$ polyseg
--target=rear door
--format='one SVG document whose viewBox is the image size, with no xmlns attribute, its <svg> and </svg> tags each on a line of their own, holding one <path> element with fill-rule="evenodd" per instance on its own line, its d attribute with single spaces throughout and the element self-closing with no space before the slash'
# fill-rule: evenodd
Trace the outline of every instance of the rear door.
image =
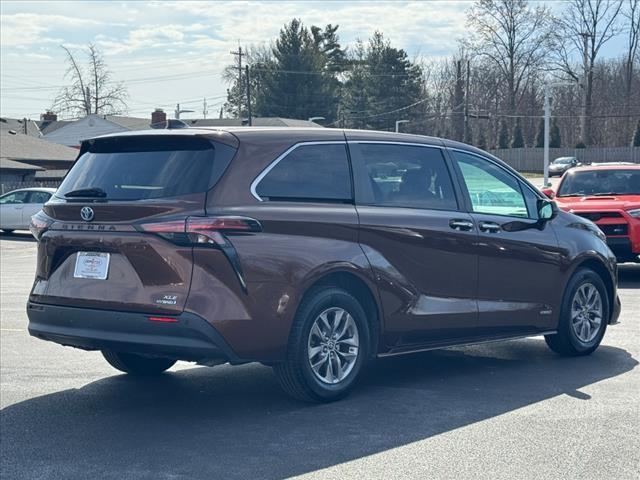
<svg viewBox="0 0 640 480">
<path fill-rule="evenodd" d="M 427 145 L 380 142 L 354 141 L 348 143 L 354 164 L 357 208 L 360 224 L 360 242 L 375 271 L 385 317 L 385 340 L 388 348 L 399 349 L 472 336 L 477 322 L 476 290 L 477 286 L 477 256 L 475 246 L 477 234 L 472 217 L 459 208 L 457 188 L 451 177 L 450 168 L 441 148 Z"/>
<path fill-rule="evenodd" d="M 27 201 L 22 212 L 22 223 L 27 229 L 32 216 L 42 209 L 43 205 L 49 200 L 52 194 L 48 192 L 44 191 L 30 191 Z"/>
<path fill-rule="evenodd" d="M 554 311 L 562 294 L 561 278 L 562 258 L 556 237 L 549 221 L 540 227 L 517 231 L 509 231 L 509 223 L 516 222 L 534 223 L 537 219 L 537 196 L 530 188 L 505 168 L 487 158 L 464 151 L 451 150 L 465 191 L 465 199 L 479 234 L 477 249 L 478 259 L 478 296 L 479 318 L 478 325 L 483 335 L 498 334 L 525 334 L 550 328 L 558 313 Z"/>
<path fill-rule="evenodd" d="M 20 190 L 7 194 L 0 198 L 0 225 L 2 228 L 13 229 L 22 227 L 22 213 L 30 191 L 24 190 Z"/>
<path fill-rule="evenodd" d="M 191 283 L 193 248 L 189 236 L 185 232 L 186 219 L 205 215 L 205 200 L 208 192 L 215 184 L 235 153 L 234 147 L 200 137 L 188 136 L 151 135 L 135 137 L 112 137 L 96 141 L 83 147 L 83 152 L 53 197 L 43 209 L 53 222 L 39 241 L 39 257 L 36 282 L 32 292 L 32 300 L 38 302 L 130 311 L 179 313 L 184 307 Z"/>
</svg>

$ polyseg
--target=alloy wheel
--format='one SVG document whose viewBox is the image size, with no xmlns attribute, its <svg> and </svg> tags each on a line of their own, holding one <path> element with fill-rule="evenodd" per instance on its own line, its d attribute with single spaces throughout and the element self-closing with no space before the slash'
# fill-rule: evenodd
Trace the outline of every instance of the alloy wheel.
<svg viewBox="0 0 640 480">
<path fill-rule="evenodd" d="M 316 317 L 310 331 L 308 341 L 308 360 L 314 374 L 320 381 L 330 384 L 337 384 L 347 377 L 355 365 L 359 351 L 359 337 L 357 325 L 352 316 L 344 309 L 337 307 L 333 307 L 325 310 Z"/>
<path fill-rule="evenodd" d="M 585 283 L 579 287 L 574 295 L 571 306 L 571 323 L 574 333 L 581 342 L 588 343 L 594 340 L 599 332 L 603 317 L 603 308 L 601 295 L 597 288 L 591 283 Z"/>
</svg>

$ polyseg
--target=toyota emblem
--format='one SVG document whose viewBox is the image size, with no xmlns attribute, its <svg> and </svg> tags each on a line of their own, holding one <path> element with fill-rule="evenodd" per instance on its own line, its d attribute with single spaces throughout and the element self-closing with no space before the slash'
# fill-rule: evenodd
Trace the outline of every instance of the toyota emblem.
<svg viewBox="0 0 640 480">
<path fill-rule="evenodd" d="M 94 212 L 92 208 L 87 206 L 86 206 L 82 208 L 80 212 L 81 218 L 85 221 L 89 222 L 93 220 L 94 216 Z"/>
</svg>

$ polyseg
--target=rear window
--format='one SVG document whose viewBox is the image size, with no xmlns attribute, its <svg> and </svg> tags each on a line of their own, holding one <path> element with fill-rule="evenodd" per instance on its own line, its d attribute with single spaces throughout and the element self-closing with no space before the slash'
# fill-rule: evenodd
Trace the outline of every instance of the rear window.
<svg viewBox="0 0 640 480">
<path fill-rule="evenodd" d="M 106 200 L 134 200 L 170 197 L 204 192 L 212 188 L 219 179 L 235 154 L 235 149 L 229 146 L 198 137 L 184 137 L 115 137 L 93 141 L 76 162 L 58 189 L 56 196 L 63 197 L 69 192 L 86 189 L 102 189 L 106 194 Z"/>
</svg>

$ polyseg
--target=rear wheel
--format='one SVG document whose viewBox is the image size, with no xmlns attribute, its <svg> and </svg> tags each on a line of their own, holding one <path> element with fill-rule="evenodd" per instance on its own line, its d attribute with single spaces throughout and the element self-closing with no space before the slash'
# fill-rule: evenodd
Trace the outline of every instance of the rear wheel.
<svg viewBox="0 0 640 480">
<path fill-rule="evenodd" d="M 130 353 L 115 352 L 108 350 L 103 350 L 102 353 L 104 357 L 111 366 L 123 372 L 135 375 L 158 375 L 165 371 L 175 364 L 176 360 L 160 358 L 147 357 Z"/>
<path fill-rule="evenodd" d="M 546 343 L 554 351 L 560 354 L 571 356 L 588 355 L 597 349 L 604 335 L 609 314 L 609 304 L 605 286 L 601 278 L 594 271 L 585 268 L 577 271 L 568 283 L 565 293 L 557 333 L 545 336 Z"/>
<path fill-rule="evenodd" d="M 321 287 L 310 292 L 299 307 L 290 336 L 286 360 L 273 366 L 275 373 L 283 389 L 292 396 L 305 401 L 326 402 L 337 400 L 347 395 L 352 388 L 368 357 L 370 332 L 365 313 L 358 300 L 344 290 L 334 287 Z"/>
</svg>

